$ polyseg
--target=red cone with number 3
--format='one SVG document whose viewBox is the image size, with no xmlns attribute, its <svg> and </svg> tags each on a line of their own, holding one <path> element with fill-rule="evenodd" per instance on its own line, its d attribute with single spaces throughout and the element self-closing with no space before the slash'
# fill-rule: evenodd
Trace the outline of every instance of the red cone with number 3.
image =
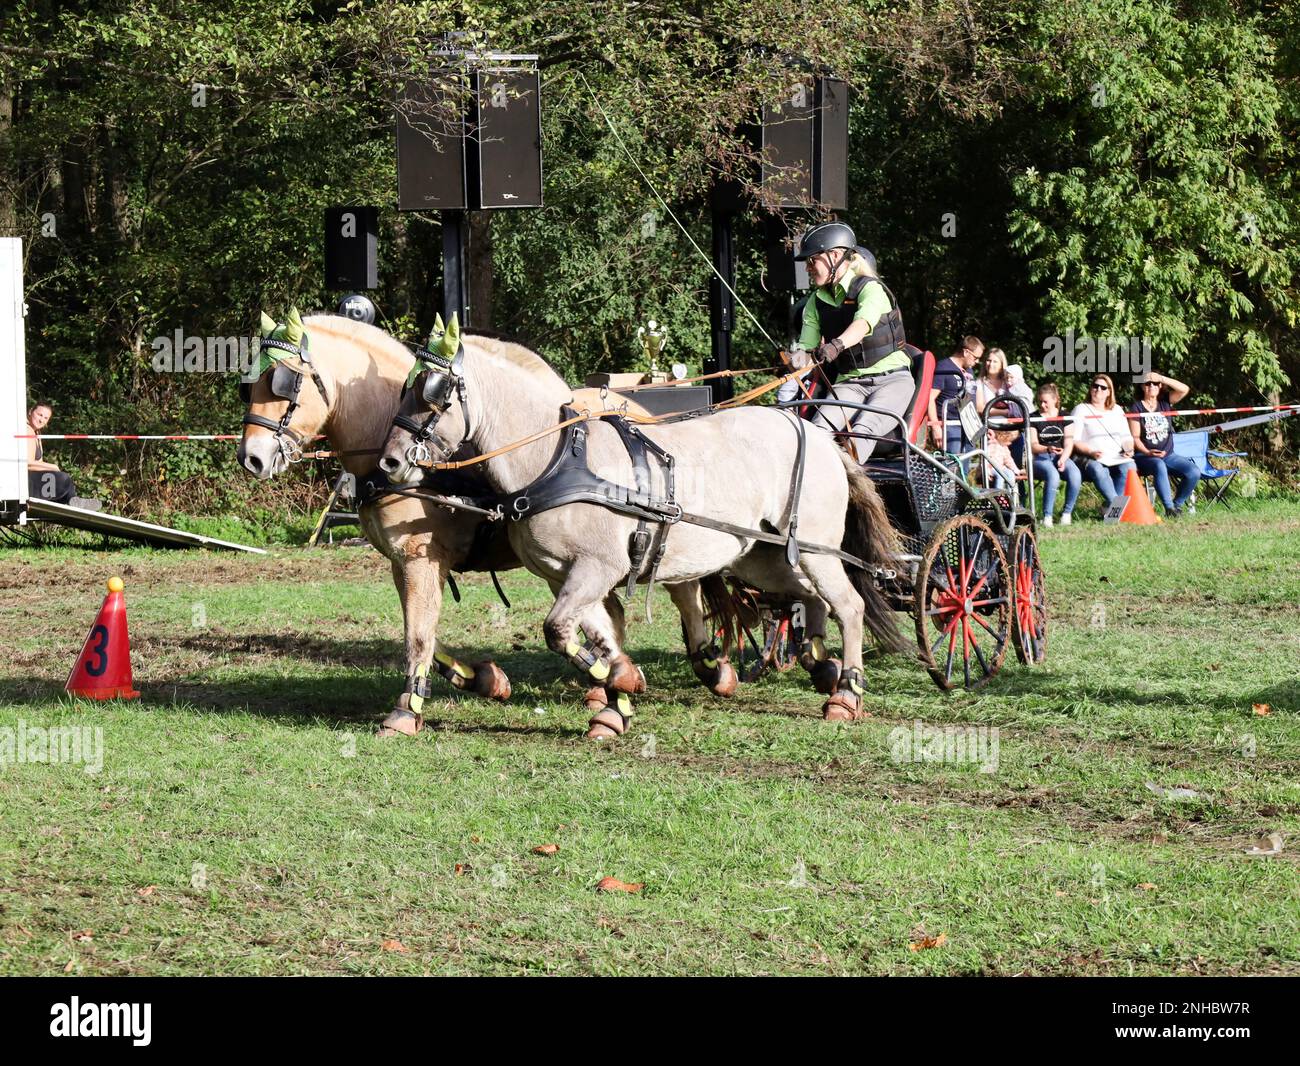
<svg viewBox="0 0 1300 1066">
<path fill-rule="evenodd" d="M 71 694 L 93 699 L 138 698 L 141 694 L 133 688 L 127 620 L 122 580 L 115 576 L 107 582 L 108 593 L 64 688 Z"/>
</svg>

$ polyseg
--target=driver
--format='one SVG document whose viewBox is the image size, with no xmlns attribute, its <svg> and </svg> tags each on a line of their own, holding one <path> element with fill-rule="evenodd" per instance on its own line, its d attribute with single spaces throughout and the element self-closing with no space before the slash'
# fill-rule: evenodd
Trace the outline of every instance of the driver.
<svg viewBox="0 0 1300 1066">
<path fill-rule="evenodd" d="M 807 260 L 809 277 L 816 290 L 804 306 L 801 335 L 791 357 L 795 368 L 807 365 L 810 359 L 819 362 L 833 383 L 832 394 L 836 399 L 878 407 L 903 417 L 916 393 L 900 312 L 894 297 L 877 275 L 874 255 L 858 247 L 854 231 L 841 221 L 815 225 L 804 233 L 796 260 Z M 897 422 L 886 415 L 827 405 L 821 406 L 811 420 L 828 429 L 887 437 L 897 429 Z M 847 438 L 859 463 L 868 460 L 879 441 L 864 436 Z"/>
</svg>

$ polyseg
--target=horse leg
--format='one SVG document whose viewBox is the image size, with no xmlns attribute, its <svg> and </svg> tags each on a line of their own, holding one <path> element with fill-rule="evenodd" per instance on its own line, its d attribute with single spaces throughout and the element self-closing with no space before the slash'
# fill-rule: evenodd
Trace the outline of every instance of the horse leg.
<svg viewBox="0 0 1300 1066">
<path fill-rule="evenodd" d="M 430 539 L 419 543 L 409 543 L 401 558 L 392 560 L 393 577 L 403 609 L 407 667 L 405 688 L 379 730 L 379 736 L 413 735 L 422 729 L 424 702 L 433 695 L 429 680 L 431 666 L 455 688 L 472 691 L 489 698 L 506 699 L 510 693 L 509 679 L 494 663 L 487 661 L 466 666 L 439 646 L 436 635 L 441 610 L 443 581 L 449 562 Z"/>
<path fill-rule="evenodd" d="M 864 622 L 864 602 L 837 559 L 805 552 L 800 555 L 800 567 L 834 615 L 842 634 L 844 665 L 833 690 L 823 706 L 823 717 L 828 721 L 850 721 L 863 717 L 862 696 L 864 691 L 862 670 L 863 660 L 862 646 Z"/>
<path fill-rule="evenodd" d="M 588 709 L 597 711 L 589 723 L 588 738 L 602 739 L 625 733 L 633 712 L 631 695 L 645 690 L 645 678 L 622 650 L 618 635 L 618 627 L 603 603 L 620 574 L 593 560 L 580 560 L 570 569 L 543 626 L 548 648 L 564 657 L 596 685 L 586 696 Z M 576 642 L 580 626 L 587 632 L 595 649 Z M 605 698 L 602 708 L 597 688 Z"/>
<path fill-rule="evenodd" d="M 809 674 L 816 692 L 829 695 L 834 692 L 841 670 L 841 662 L 830 655 L 825 646 L 825 637 L 827 617 L 826 603 L 819 597 L 807 597 L 802 602 L 805 620 L 804 629 L 804 638 L 799 651 L 799 663 Z"/>
<path fill-rule="evenodd" d="M 738 676 L 728 657 L 718 645 L 706 622 L 706 614 L 701 585 L 697 582 L 691 581 L 665 586 L 681 616 L 683 635 L 692 669 L 698 678 L 718 696 L 731 697 L 737 689 Z"/>
</svg>

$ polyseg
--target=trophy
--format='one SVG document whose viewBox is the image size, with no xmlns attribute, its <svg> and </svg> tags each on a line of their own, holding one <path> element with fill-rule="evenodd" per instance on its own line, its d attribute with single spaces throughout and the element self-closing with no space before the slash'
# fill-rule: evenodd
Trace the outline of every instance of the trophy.
<svg viewBox="0 0 1300 1066">
<path fill-rule="evenodd" d="M 658 361 L 666 346 L 666 332 L 660 328 L 656 321 L 650 319 L 645 326 L 638 327 L 636 335 L 641 345 L 649 370 L 649 383 L 654 384 L 663 384 L 668 382 L 668 374 L 660 369 Z"/>
</svg>

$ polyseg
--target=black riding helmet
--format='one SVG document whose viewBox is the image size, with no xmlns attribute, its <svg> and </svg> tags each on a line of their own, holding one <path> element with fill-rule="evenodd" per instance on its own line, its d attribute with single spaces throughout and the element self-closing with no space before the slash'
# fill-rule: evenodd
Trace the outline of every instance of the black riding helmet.
<svg viewBox="0 0 1300 1066">
<path fill-rule="evenodd" d="M 826 251 L 837 250 L 851 251 L 857 249 L 857 239 L 851 227 L 841 222 L 828 222 L 815 225 L 803 233 L 798 251 L 794 258 L 798 261 L 804 261 L 812 256 Z"/>
</svg>

